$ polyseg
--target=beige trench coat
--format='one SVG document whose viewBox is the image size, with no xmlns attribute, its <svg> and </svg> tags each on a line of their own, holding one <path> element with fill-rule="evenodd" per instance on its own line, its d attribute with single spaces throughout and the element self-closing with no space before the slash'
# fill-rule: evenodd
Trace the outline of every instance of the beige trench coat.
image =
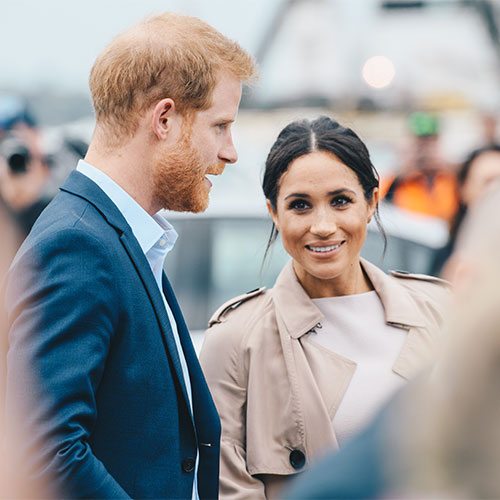
<svg viewBox="0 0 500 500">
<path fill-rule="evenodd" d="M 325 451 L 339 447 L 332 426 L 332 421 L 356 368 L 356 363 L 332 352 L 304 336 L 320 322 L 323 316 L 298 282 L 291 261 L 283 268 L 272 290 L 260 289 L 226 302 L 211 318 L 200 357 L 201 363 L 221 418 L 222 427 L 220 495 L 222 499 L 255 499 L 275 497 L 287 477 L 303 470 Z M 438 341 L 443 309 L 450 292 L 444 281 L 427 276 L 394 272 L 389 276 L 369 262 L 362 260 L 362 265 L 382 302 L 387 324 L 407 330 L 407 338 L 393 366 L 395 372 L 408 379 L 430 361 Z"/>
</svg>

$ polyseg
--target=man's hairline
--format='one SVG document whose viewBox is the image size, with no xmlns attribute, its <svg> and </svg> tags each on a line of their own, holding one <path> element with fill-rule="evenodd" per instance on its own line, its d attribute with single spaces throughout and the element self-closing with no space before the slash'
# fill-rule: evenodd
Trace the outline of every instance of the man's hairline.
<svg viewBox="0 0 500 500">
<path fill-rule="evenodd" d="M 217 86 L 224 76 L 229 76 L 238 81 L 241 86 L 245 84 L 247 80 L 241 78 L 232 70 L 224 67 L 220 67 L 214 70 L 215 78 L 215 83 L 212 89 L 209 101 L 207 106 L 200 108 L 191 107 L 187 106 L 183 108 L 178 108 L 175 99 L 168 97 L 163 97 L 157 100 L 144 109 L 135 112 L 135 119 L 137 119 L 137 128 L 142 119 L 157 105 L 160 100 L 168 98 L 174 102 L 175 111 L 180 115 L 183 121 L 183 129 L 186 125 L 185 131 L 190 135 L 192 127 L 197 115 L 201 112 L 206 111 L 212 108 L 214 104 L 213 97 Z M 116 138 L 116 146 L 113 144 L 113 148 L 121 146 L 136 135 L 137 129 L 131 135 L 123 134 Z M 112 122 L 108 123 L 104 120 L 96 121 L 96 128 L 98 127 L 102 130 L 104 134 L 115 126 Z"/>
</svg>

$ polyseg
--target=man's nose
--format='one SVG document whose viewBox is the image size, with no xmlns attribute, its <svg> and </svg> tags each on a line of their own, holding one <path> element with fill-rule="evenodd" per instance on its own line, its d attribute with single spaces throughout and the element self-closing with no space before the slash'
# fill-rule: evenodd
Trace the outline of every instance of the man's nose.
<svg viewBox="0 0 500 500">
<path fill-rule="evenodd" d="M 231 136 L 226 142 L 221 150 L 220 149 L 219 157 L 223 162 L 228 163 L 234 163 L 238 160 L 238 155 L 236 149 L 234 145 Z"/>
</svg>

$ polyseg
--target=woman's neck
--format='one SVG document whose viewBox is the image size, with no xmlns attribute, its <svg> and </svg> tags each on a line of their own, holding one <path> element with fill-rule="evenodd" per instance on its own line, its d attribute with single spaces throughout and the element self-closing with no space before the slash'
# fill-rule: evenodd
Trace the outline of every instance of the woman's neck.
<svg viewBox="0 0 500 500">
<path fill-rule="evenodd" d="M 301 271 L 294 263 L 294 269 L 298 279 L 304 289 L 311 298 L 322 298 L 351 295 L 364 293 L 375 290 L 359 261 L 356 266 L 349 270 L 349 269 L 340 275 L 330 279 L 322 279 Z"/>
</svg>

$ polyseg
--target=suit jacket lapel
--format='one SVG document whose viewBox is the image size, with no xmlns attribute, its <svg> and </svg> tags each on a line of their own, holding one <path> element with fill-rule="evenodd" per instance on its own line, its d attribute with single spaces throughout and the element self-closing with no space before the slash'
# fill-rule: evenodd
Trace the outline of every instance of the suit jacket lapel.
<svg viewBox="0 0 500 500">
<path fill-rule="evenodd" d="M 189 368 L 191 368 L 193 358 L 197 361 L 197 356 L 193 346 L 189 332 L 175 295 L 169 281 L 164 272 L 162 273 L 163 285 L 163 291 L 174 316 L 176 322 L 179 335 L 184 352 Z"/>
<path fill-rule="evenodd" d="M 157 319 L 160 325 L 162 334 L 168 353 L 176 374 L 185 399 L 186 404 L 189 409 L 189 401 L 179 356 L 172 330 L 161 294 L 146 257 L 131 230 L 130 229 L 121 235 L 121 240 L 135 267 L 142 281 L 150 299 L 156 314 Z"/>
<path fill-rule="evenodd" d="M 196 430 L 201 441 L 210 442 L 214 440 L 213 433 L 220 433 L 220 426 L 219 417 L 196 353 L 190 335 L 174 293 L 165 273 L 163 273 L 163 289 L 168 302 L 174 315 L 189 371 L 192 388 L 193 405 L 196 422 Z"/>
<path fill-rule="evenodd" d="M 126 220 L 116 206 L 94 181 L 77 171 L 73 171 L 60 189 L 85 199 L 95 207 L 109 224 L 117 230 L 121 240 L 144 286 L 153 306 L 170 360 L 183 393 L 186 404 L 189 409 L 189 402 L 183 374 L 179 356 L 162 296 L 146 257 Z M 174 316 L 177 322 L 185 327 L 177 302 L 174 299 L 175 307 Z M 170 294 L 174 295 L 169 285 Z"/>
</svg>

